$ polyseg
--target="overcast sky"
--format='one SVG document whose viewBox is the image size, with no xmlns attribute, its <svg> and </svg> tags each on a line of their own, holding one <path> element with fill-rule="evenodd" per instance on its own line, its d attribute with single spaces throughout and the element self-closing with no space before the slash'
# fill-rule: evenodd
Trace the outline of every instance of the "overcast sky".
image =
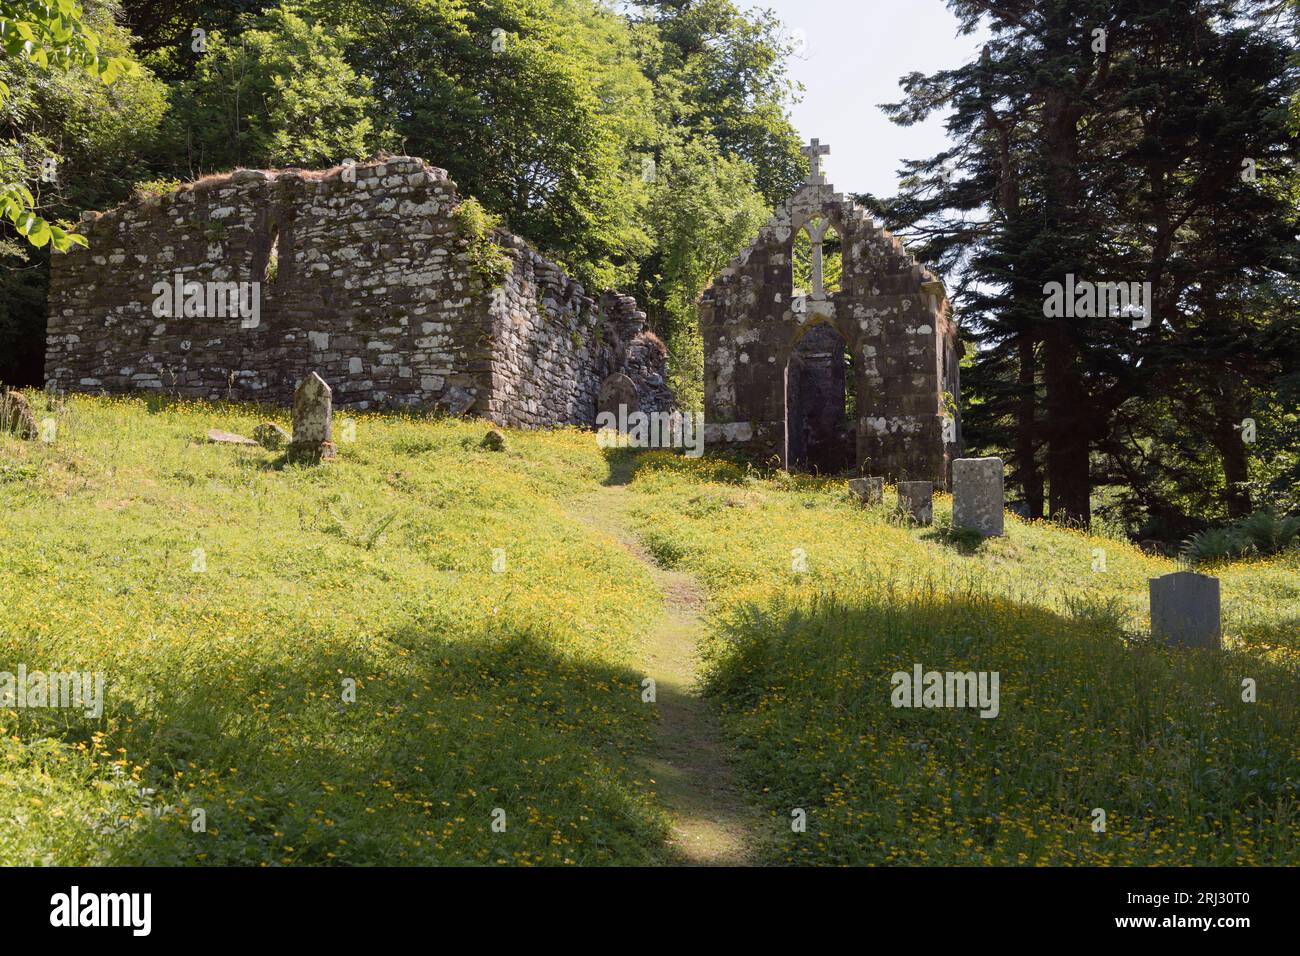
<svg viewBox="0 0 1300 956">
<path fill-rule="evenodd" d="M 806 141 L 815 136 L 833 150 L 823 161 L 828 181 L 841 191 L 893 195 L 897 190 L 899 164 L 903 158 L 926 158 L 947 146 L 941 117 L 906 129 L 892 124 L 879 109 L 879 104 L 900 99 L 899 78 L 912 71 L 927 73 L 957 66 L 978 54 L 984 35 L 958 36 L 957 21 L 942 0 L 738 0 L 738 6 L 772 8 L 795 36 L 806 40 L 806 52 L 792 64 L 792 76 L 806 86 L 802 102 L 793 109 L 793 121 Z"/>
</svg>

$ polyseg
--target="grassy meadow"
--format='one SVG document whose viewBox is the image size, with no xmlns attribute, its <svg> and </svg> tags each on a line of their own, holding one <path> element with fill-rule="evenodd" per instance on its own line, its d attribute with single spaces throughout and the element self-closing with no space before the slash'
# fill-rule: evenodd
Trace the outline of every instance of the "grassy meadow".
<svg viewBox="0 0 1300 956">
<path fill-rule="evenodd" d="M 480 449 L 485 423 L 355 414 L 355 438 L 325 467 L 291 465 L 267 449 L 205 443 L 208 427 L 243 433 L 287 413 L 245 406 L 72 396 L 56 411 L 31 394 L 38 416 L 58 419 L 52 445 L 0 437 L 0 671 L 103 671 L 108 683 L 101 717 L 68 710 L 0 709 L 0 864 L 655 864 L 669 861 L 667 817 L 644 762 L 656 718 L 641 698 L 641 636 L 663 601 L 646 566 L 578 516 L 601 485 L 626 485 L 634 530 L 658 563 L 694 574 L 708 592 L 707 684 L 747 795 L 769 824 L 760 838 L 767 862 L 850 864 L 1154 864 L 1300 862 L 1300 564 L 1295 555 L 1221 566 L 1227 653 L 1171 652 L 1145 641 L 1147 578 L 1176 568 L 1123 542 L 1008 518 L 1008 536 L 973 547 L 944 532 L 948 499 L 936 500 L 936 528 L 909 528 L 850 501 L 844 482 L 759 473 L 723 460 L 601 451 L 588 432 L 508 432 L 505 451 Z M 920 664 L 936 670 L 998 670 L 1001 715 L 890 707 L 890 673 Z M 1242 679 L 1256 681 L 1258 702 L 1242 701 Z M 806 811 L 806 832 L 791 831 L 794 809 Z M 1096 808 L 1106 810 L 1105 833 L 1092 828 Z"/>
<path fill-rule="evenodd" d="M 640 530 L 658 560 L 696 572 L 711 592 L 714 627 L 707 647 L 709 682 L 740 755 L 744 783 L 773 819 L 771 862 L 838 864 L 1244 864 L 1300 862 L 1300 562 L 1296 555 L 1211 569 L 1222 580 L 1226 654 L 1169 651 L 1147 641 L 1147 579 L 1177 568 L 1126 543 L 1007 517 L 1007 536 L 973 547 L 945 531 L 952 499 L 936 495 L 934 528 L 904 528 L 891 517 L 892 493 L 880 509 L 851 503 L 844 484 L 788 475 L 760 478 L 738 465 L 653 455 L 643 460 L 636 479 Z M 974 710 L 893 708 L 890 675 L 919 663 L 928 671 L 999 671 L 1001 711 L 995 719 L 981 719 Z M 1244 678 L 1256 681 L 1258 702 L 1242 702 Z M 792 832 L 793 809 L 806 812 L 806 832 Z M 1092 830 L 1097 808 L 1106 811 L 1105 832 Z"/>
<path fill-rule="evenodd" d="M 256 409 L 73 397 L 59 416 L 59 440 L 48 446 L 0 436 L 0 669 L 103 671 L 109 683 L 100 720 L 68 711 L 0 710 L 0 864 L 219 863 L 223 864 L 652 863 L 662 859 L 664 821 L 635 757 L 644 747 L 650 719 L 633 663 L 640 624 L 660 607 L 644 568 L 617 545 L 585 534 L 557 504 L 608 472 L 589 436 L 513 434 L 506 452 L 479 450 L 482 422 L 430 424 L 398 417 L 357 416 L 355 444 L 341 443 L 339 459 L 325 467 L 283 466 L 273 451 L 202 442 L 209 426 L 249 433 L 266 413 Z M 206 832 L 194 832 L 194 809 L 206 814 Z M 344 680 L 355 681 L 355 703 L 344 702 Z M 503 833 L 492 830 L 497 808 L 505 811 Z"/>
</svg>

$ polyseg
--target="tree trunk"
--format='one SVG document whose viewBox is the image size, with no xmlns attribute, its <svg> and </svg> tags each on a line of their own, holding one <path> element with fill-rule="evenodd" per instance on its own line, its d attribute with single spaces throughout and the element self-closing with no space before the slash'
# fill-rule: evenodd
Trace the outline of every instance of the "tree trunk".
<svg viewBox="0 0 1300 956">
<path fill-rule="evenodd" d="M 1219 455 L 1225 481 L 1225 486 L 1222 497 L 1229 517 L 1234 520 L 1249 515 L 1253 508 L 1246 483 L 1249 479 L 1247 445 L 1242 436 L 1241 425 L 1243 416 L 1241 409 L 1249 407 L 1247 403 L 1234 400 L 1235 396 L 1216 396 L 1214 400 L 1214 424 L 1211 430 L 1211 440 Z"/>
<path fill-rule="evenodd" d="M 1015 455 L 1017 474 L 1021 484 L 1026 510 L 1026 517 L 1033 521 L 1044 517 L 1044 492 L 1043 477 L 1036 460 L 1037 423 L 1036 418 L 1036 369 L 1035 340 L 1029 332 L 1023 332 L 1017 344 L 1018 358 L 1018 387 Z"/>
<path fill-rule="evenodd" d="M 1064 316 L 1047 320 L 1044 337 L 1044 383 L 1046 394 L 1047 473 L 1050 517 L 1086 526 L 1090 521 L 1090 495 L 1089 450 L 1093 424 L 1089 419 L 1091 399 L 1082 375 L 1080 350 L 1073 340 L 1071 326 L 1081 324 L 1080 318 Z M 1043 129 L 1047 167 L 1044 220 L 1053 223 L 1056 235 L 1066 239 L 1079 235 L 1084 230 L 1079 211 L 1080 202 L 1078 119 L 1081 111 L 1074 92 L 1063 86 L 1048 90 L 1044 98 Z M 1056 263 L 1064 274 L 1053 277 L 1064 282 L 1065 273 L 1083 273 L 1086 265 L 1078 248 L 1066 248 Z"/>
<path fill-rule="evenodd" d="M 1053 519 L 1086 526 L 1090 521 L 1090 502 L 1091 480 L 1089 469 L 1089 454 L 1091 430 L 1087 417 L 1087 394 L 1079 373 L 1078 358 L 1065 330 L 1056 325 L 1045 339 L 1044 379 L 1047 391 L 1047 413 L 1049 425 L 1047 472 L 1050 514 Z"/>
</svg>

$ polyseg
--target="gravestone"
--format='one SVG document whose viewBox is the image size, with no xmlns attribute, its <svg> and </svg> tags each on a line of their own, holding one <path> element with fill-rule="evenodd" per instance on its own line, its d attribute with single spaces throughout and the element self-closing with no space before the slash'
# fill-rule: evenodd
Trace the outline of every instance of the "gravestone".
<svg viewBox="0 0 1300 956">
<path fill-rule="evenodd" d="M 254 446 L 258 445 L 257 441 L 238 434 L 229 432 L 214 428 L 207 431 L 207 441 L 210 443 L 231 444 L 235 445 Z"/>
<path fill-rule="evenodd" d="M 293 458 L 313 460 L 333 457 L 335 450 L 332 433 L 332 390 L 317 373 L 312 372 L 299 385 L 294 392 L 292 441 L 287 452 Z"/>
<path fill-rule="evenodd" d="M 264 422 L 256 427 L 253 431 L 253 437 L 259 444 L 268 449 L 274 450 L 284 446 L 292 440 L 290 434 L 278 424 L 270 422 Z"/>
<path fill-rule="evenodd" d="M 849 480 L 848 485 L 850 490 L 862 504 L 867 505 L 880 504 L 883 498 L 884 477 L 866 477 Z"/>
<path fill-rule="evenodd" d="M 626 417 L 640 410 L 639 395 L 635 384 L 628 375 L 618 372 L 607 377 L 601 384 L 598 391 L 597 414 L 609 412 L 615 416 L 616 421 L 626 421 Z M 620 416 L 620 406 L 624 406 L 625 410 Z"/>
<path fill-rule="evenodd" d="M 1150 615 L 1152 636 L 1158 642 L 1177 647 L 1222 649 L 1222 638 L 1220 604 L 1220 583 L 1217 578 L 1188 571 L 1181 571 L 1149 579 Z"/>
<path fill-rule="evenodd" d="M 456 417 L 462 416 L 472 408 L 478 398 L 464 387 L 456 386 L 448 390 L 445 396 L 440 400 L 440 404 L 446 408 L 449 415 Z"/>
<path fill-rule="evenodd" d="M 26 440 L 35 439 L 40 433 L 30 405 L 23 395 L 15 391 L 0 391 L 0 431 L 9 431 Z"/>
<path fill-rule="evenodd" d="M 897 484 L 898 496 L 898 513 L 919 525 L 930 525 L 932 521 L 932 507 L 933 481 L 902 481 Z"/>
<path fill-rule="evenodd" d="M 952 524 L 955 529 L 974 529 L 985 537 L 1002 535 L 1004 531 L 1004 468 L 1002 460 L 997 457 L 955 459 L 952 464 L 953 501 Z"/>
</svg>

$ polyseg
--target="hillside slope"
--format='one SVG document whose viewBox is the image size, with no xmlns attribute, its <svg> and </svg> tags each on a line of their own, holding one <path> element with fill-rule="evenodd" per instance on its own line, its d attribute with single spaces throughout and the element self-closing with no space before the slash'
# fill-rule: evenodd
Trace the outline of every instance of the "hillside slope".
<svg viewBox="0 0 1300 956">
<path fill-rule="evenodd" d="M 641 544 L 663 565 L 697 580 L 708 593 L 706 673 L 750 803 L 770 822 L 763 841 L 770 862 L 889 863 L 1297 862 L 1300 570 L 1294 557 L 1221 568 L 1229 654 L 1175 654 L 1145 643 L 1146 578 L 1174 567 L 1122 543 L 1009 519 L 1008 537 L 966 549 L 936 529 L 909 529 L 849 501 L 842 482 L 757 474 L 722 461 L 600 451 L 588 433 L 509 431 L 504 452 L 479 447 L 485 424 L 361 414 L 337 461 L 317 468 L 287 465 L 273 451 L 203 442 L 211 426 L 247 434 L 268 412 L 250 407 L 74 397 L 56 412 L 31 397 L 60 427 L 51 446 L 0 436 L 0 671 L 100 671 L 107 680 L 102 716 L 36 707 L 0 709 L 0 863 L 389 863 L 654 864 L 672 860 L 670 819 L 647 764 L 656 710 L 642 702 L 644 637 L 664 611 L 656 576 L 596 522 L 575 519 L 605 485 L 624 484 Z M 889 674 L 916 665 L 1001 672 L 1001 714 L 891 708 Z M 1242 678 L 1258 682 L 1258 703 L 1241 701 Z M 1106 832 L 1092 830 L 1094 809 L 1107 810 Z M 1106 549 L 1106 571 L 1093 571 L 1095 548 Z"/>
</svg>

